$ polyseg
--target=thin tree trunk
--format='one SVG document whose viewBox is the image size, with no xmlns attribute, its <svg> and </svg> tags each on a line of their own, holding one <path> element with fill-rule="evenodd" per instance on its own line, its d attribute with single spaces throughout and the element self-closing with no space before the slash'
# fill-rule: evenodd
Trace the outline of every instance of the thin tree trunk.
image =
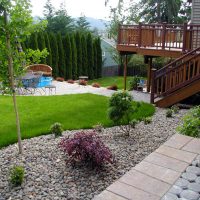
<svg viewBox="0 0 200 200">
<path fill-rule="evenodd" d="M 158 23 L 161 23 L 161 0 L 158 0 L 157 5 L 157 11 Z"/>
<path fill-rule="evenodd" d="M 16 119 L 16 123 L 17 131 L 18 141 L 19 153 L 22 154 L 22 144 L 21 140 L 20 123 L 18 111 L 16 97 L 14 82 L 13 69 L 13 61 L 11 51 L 10 39 L 10 35 L 8 30 L 6 30 L 6 46 L 8 53 L 8 63 L 9 79 L 12 92 L 12 96 L 13 100 L 14 108 Z M 5 27 L 7 27 L 8 23 L 8 16 L 6 10 L 4 10 L 4 19 Z"/>
</svg>

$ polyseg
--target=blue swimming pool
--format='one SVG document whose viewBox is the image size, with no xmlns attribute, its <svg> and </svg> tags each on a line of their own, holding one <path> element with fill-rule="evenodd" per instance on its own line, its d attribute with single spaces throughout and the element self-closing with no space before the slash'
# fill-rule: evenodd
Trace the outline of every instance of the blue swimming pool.
<svg viewBox="0 0 200 200">
<path fill-rule="evenodd" d="M 46 77 L 42 76 L 42 78 L 41 76 L 39 82 L 37 86 L 38 88 L 48 86 L 46 85 L 51 85 L 52 79 L 52 77 Z"/>
</svg>

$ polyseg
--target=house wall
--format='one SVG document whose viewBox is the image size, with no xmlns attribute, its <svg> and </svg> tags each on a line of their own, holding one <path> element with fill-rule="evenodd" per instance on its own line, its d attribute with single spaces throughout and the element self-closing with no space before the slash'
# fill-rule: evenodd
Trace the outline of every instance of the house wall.
<svg viewBox="0 0 200 200">
<path fill-rule="evenodd" d="M 192 13 L 191 20 L 192 24 L 200 24 L 200 0 L 192 0 Z"/>
</svg>

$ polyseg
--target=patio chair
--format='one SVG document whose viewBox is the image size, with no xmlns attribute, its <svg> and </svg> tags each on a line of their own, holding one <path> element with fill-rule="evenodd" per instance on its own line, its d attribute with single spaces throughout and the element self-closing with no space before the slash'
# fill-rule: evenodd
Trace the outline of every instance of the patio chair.
<svg viewBox="0 0 200 200">
<path fill-rule="evenodd" d="M 147 87 L 147 83 L 146 79 L 140 79 L 139 83 L 137 85 L 137 90 L 139 91 L 143 91 L 145 87 L 146 88 Z"/>
</svg>

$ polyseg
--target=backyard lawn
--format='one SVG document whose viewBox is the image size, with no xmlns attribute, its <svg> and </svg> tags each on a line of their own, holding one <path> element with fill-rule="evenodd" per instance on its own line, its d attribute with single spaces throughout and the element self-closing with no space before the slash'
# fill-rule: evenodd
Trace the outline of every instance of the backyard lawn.
<svg viewBox="0 0 200 200">
<path fill-rule="evenodd" d="M 100 123 L 107 127 L 112 125 L 111 121 L 107 118 L 108 97 L 91 94 L 76 94 L 74 95 L 48 96 L 18 96 L 17 98 L 20 118 L 21 122 L 21 126 L 22 138 L 29 138 L 40 135 L 49 133 L 49 129 L 52 124 L 56 122 L 59 122 L 63 124 L 65 130 L 81 129 L 90 128 L 95 124 Z M 0 96 L 1 119 L 0 122 L 0 147 L 8 145 L 17 141 L 16 127 L 15 122 L 15 117 L 14 113 L 13 108 L 12 98 L 8 96 Z M 134 113 L 133 118 L 141 119 L 141 118 L 149 116 L 154 113 L 155 109 L 152 105 L 146 103 L 142 103 L 142 105 L 136 113 Z"/>
<path fill-rule="evenodd" d="M 96 82 L 100 84 L 100 86 L 105 87 L 106 87 L 116 84 L 118 87 L 118 89 L 123 89 L 124 87 L 124 77 L 122 76 L 114 76 L 112 77 L 105 77 L 97 79 L 91 80 L 87 83 L 90 84 L 94 83 Z M 130 76 L 128 76 L 127 79 L 127 89 L 129 89 L 129 81 L 130 81 L 132 77 Z"/>
</svg>

